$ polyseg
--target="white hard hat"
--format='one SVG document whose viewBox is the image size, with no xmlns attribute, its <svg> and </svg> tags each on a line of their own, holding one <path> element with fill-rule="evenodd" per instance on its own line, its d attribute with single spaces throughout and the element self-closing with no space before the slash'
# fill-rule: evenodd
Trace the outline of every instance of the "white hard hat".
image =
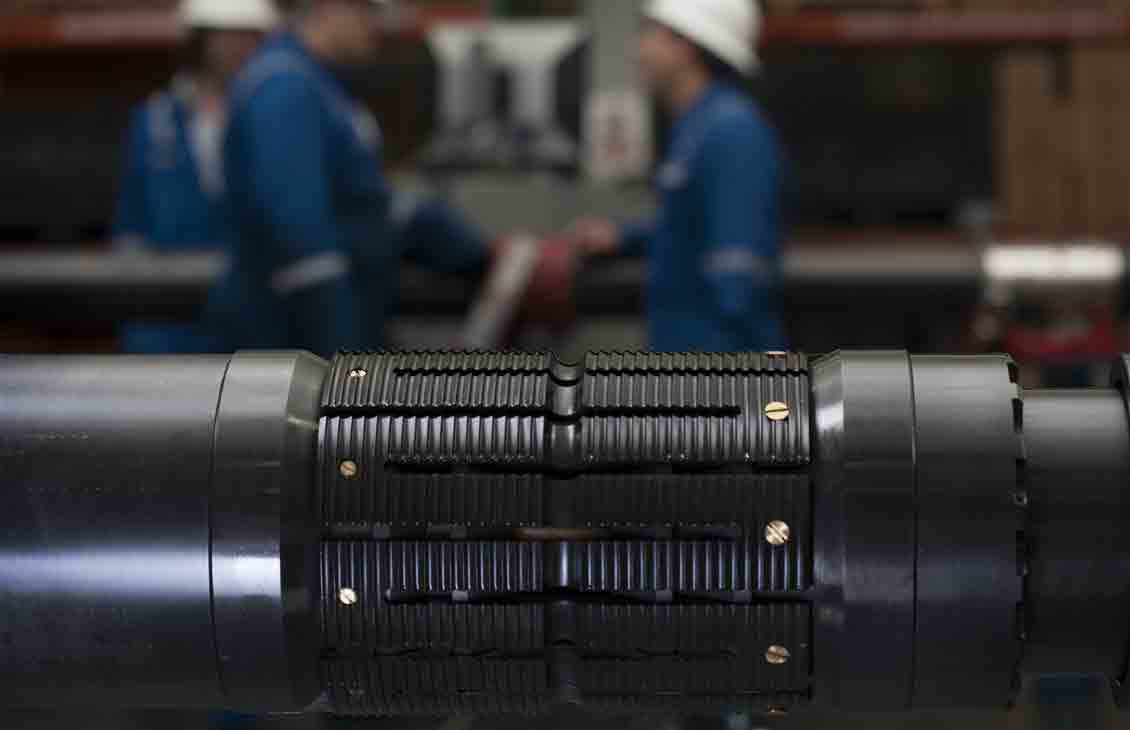
<svg viewBox="0 0 1130 730">
<path fill-rule="evenodd" d="M 753 74 L 759 66 L 759 60 L 755 49 L 762 31 L 763 19 L 759 3 L 755 0 L 651 0 L 644 11 L 644 16 L 673 30 L 744 74 Z"/>
<path fill-rule="evenodd" d="M 238 30 L 269 31 L 276 27 L 281 20 L 273 0 L 183 0 L 180 10 L 181 23 L 187 27 L 226 30 Z"/>
</svg>

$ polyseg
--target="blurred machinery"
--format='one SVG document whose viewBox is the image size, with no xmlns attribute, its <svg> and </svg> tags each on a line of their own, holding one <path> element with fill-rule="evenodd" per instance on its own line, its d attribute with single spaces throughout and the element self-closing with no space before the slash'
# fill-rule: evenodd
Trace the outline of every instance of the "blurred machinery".
<svg viewBox="0 0 1130 730">
<path fill-rule="evenodd" d="M 1011 61 L 996 80 L 984 71 L 1001 53 L 1022 62 L 1031 45 L 1041 46 L 1039 67 L 1047 72 L 1063 45 L 1108 42 L 1126 35 L 1121 18 L 1106 12 L 1024 13 L 1008 11 L 895 13 L 822 12 L 771 16 L 767 32 L 765 73 L 755 86 L 792 153 L 790 216 L 797 224 L 831 226 L 815 247 L 795 246 L 786 293 L 795 345 L 817 352 L 840 346 L 909 346 L 922 352 L 1000 347 L 1065 361 L 1095 357 L 1121 342 L 1118 306 L 1090 306 L 1069 296 L 1031 306 L 1030 295 L 1003 300 L 993 295 L 976 249 L 954 231 L 961 211 L 996 198 L 1008 216 L 1014 206 L 996 192 L 1002 181 L 1035 179 L 1027 169 L 993 171 L 994 150 L 1016 134 L 996 131 L 994 119 L 1049 119 L 1053 115 L 1012 108 Z M 495 231 L 526 229 L 547 237 L 584 210 L 623 215 L 642 197 L 638 189 L 561 180 L 534 171 L 594 171 L 591 158 L 607 159 L 609 149 L 629 149 L 627 169 L 646 172 L 651 110 L 639 97 L 629 48 L 637 28 L 632 3 L 588 2 L 583 19 L 515 21 L 484 16 L 481 9 L 406 6 L 393 18 L 380 62 L 349 77 L 380 114 L 393 163 L 424 163 L 443 191 Z M 0 26 L 0 74 L 5 78 L 0 123 L 0 239 L 13 242 L 98 240 L 110 215 L 125 111 L 134 100 L 161 83 L 172 69 L 175 22 L 148 12 L 4 18 Z M 157 317 L 193 309 L 202 261 L 172 273 L 173 262 L 125 262 L 51 255 L 44 248 L 32 259 L 16 253 L 0 267 L 0 307 L 6 327 L 60 323 L 55 337 L 91 329 L 78 321 L 113 324 L 126 309 Z M 574 288 L 582 323 L 606 314 L 630 323 L 639 311 L 641 270 L 636 262 L 586 270 Z M 449 325 L 463 320 L 475 299 L 473 287 L 410 273 L 403 288 L 405 314 Z M 1080 89 L 1107 88 L 1085 70 L 1125 66 L 1078 50 L 1092 60 L 1062 68 Z M 604 336 L 579 335 L 569 351 L 619 338 L 641 343 L 639 334 Z M 845 232 L 845 226 L 894 231 L 874 245 Z M 1036 230 L 1038 240 L 1067 240 L 1081 225 Z M 1032 160 L 1022 137 L 1004 145 L 1005 159 Z M 456 342 L 449 332 L 429 338 L 428 344 Z M 594 129 L 610 136 L 593 147 Z M 1097 118 L 1092 104 L 1078 114 Z"/>
<path fill-rule="evenodd" d="M 826 356 L 595 353 L 573 363 L 547 354 L 353 353 L 329 363 L 297 352 L 178 358 L 0 357 L 0 680 L 0 706 L 229 708 L 266 712 L 322 711 L 355 716 L 528 713 L 579 703 L 612 712 L 743 710 L 770 719 L 813 705 L 845 711 L 1008 707 L 1025 679 L 1074 674 L 1101 677 L 1113 698 L 1125 705 L 1130 628 L 1130 539 L 1128 359 L 1119 359 L 1111 386 L 1072 390 L 1024 390 L 1009 358 L 926 356 L 870 351 Z"/>
<path fill-rule="evenodd" d="M 1125 309 L 1128 269 L 1124 250 L 1111 244 L 1082 242 L 1074 245 L 991 245 L 981 249 L 957 245 L 878 245 L 853 247 L 848 254 L 839 246 L 796 246 L 785 252 L 783 286 L 793 341 L 813 351 L 829 351 L 842 342 L 854 347 L 895 347 L 908 342 L 923 351 L 984 351 L 1012 343 L 1027 357 L 1053 356 L 1060 325 L 1066 319 L 1089 331 L 1097 325 L 1107 327 L 1100 338 L 1088 336 L 1087 361 L 1104 360 L 1122 348 L 1122 338 L 1116 327 Z M 563 346 L 573 323 L 612 318 L 635 319 L 643 311 L 644 263 L 634 260 L 597 261 L 583 266 L 573 258 L 567 240 L 553 238 L 540 242 L 519 238 L 518 258 L 499 262 L 490 284 L 440 278 L 411 268 L 402 277 L 401 311 L 404 315 L 459 321 L 479 317 L 478 324 L 460 326 L 457 331 L 493 333 L 464 343 L 487 348 L 529 342 L 518 335 L 529 329 L 547 330 L 553 335 L 537 344 Z M 212 255 L 181 257 L 25 252 L 0 254 L 0 320 L 63 324 L 78 330 L 131 318 L 186 319 L 198 313 L 208 289 L 225 264 Z"/>
<path fill-rule="evenodd" d="M 578 163 L 580 141 L 576 138 L 578 123 L 561 119 L 564 107 L 579 108 L 577 78 L 567 84 L 562 77 L 570 70 L 578 74 L 578 65 L 566 66 L 566 61 L 580 50 L 585 34 L 579 22 L 555 21 L 504 22 L 495 21 L 485 24 L 439 24 L 428 33 L 428 45 L 438 62 L 439 118 L 436 136 L 424 152 L 422 163 L 431 170 L 480 170 L 484 168 L 574 170 Z"/>
<path fill-rule="evenodd" d="M 963 203 L 993 198 L 993 88 L 984 67 L 992 62 L 992 46 L 907 48 L 897 26 L 884 36 L 881 17 L 857 23 L 847 14 L 841 24 L 836 18 L 774 19 L 768 38 L 767 71 L 757 87 L 793 155 L 794 179 L 790 206 L 799 222 L 834 225 L 951 225 Z M 383 122 L 392 162 L 422 162 L 466 174 L 487 169 L 574 169 L 585 158 L 586 124 L 603 109 L 628 109 L 619 121 L 645 116 L 650 126 L 651 109 L 640 101 L 628 53 L 636 28 L 632 3 L 591 2 L 588 19 L 516 22 L 443 7 L 408 7 L 379 62 L 350 75 L 351 82 Z M 0 128 L 0 240 L 15 242 L 97 240 L 111 216 L 128 108 L 166 80 L 175 67 L 175 23 L 152 13 L 65 13 L 56 18 L 4 16 L 0 34 L 0 74 L 4 79 Z M 960 41 L 977 26 L 961 18 L 949 32 L 944 17 L 927 26 L 942 34 L 930 42 Z M 994 19 L 993 28 L 1006 26 L 1007 17 Z"/>
<path fill-rule="evenodd" d="M 1083 244 L 1049 250 L 1024 245 L 993 251 L 984 262 L 991 284 L 986 290 L 981 305 L 971 321 L 972 346 L 979 349 L 1008 349 L 1023 363 L 1040 363 L 1041 373 L 1031 373 L 1027 380 L 1067 386 L 1089 385 L 1106 375 L 1099 365 L 1126 345 L 1125 320 L 1129 312 L 1126 261 L 1121 247 L 1097 244 Z"/>
</svg>

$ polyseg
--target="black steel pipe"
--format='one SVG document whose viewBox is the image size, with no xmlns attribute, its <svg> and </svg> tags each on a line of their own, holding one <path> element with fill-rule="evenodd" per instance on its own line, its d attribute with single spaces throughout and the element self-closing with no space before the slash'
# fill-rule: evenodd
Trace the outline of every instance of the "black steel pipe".
<svg viewBox="0 0 1130 730">
<path fill-rule="evenodd" d="M 200 317 L 209 291 L 226 266 L 221 254 L 152 255 L 139 252 L 118 255 L 69 252 L 30 253 L 0 253 L 0 318 L 11 321 L 107 324 L 134 318 L 184 322 Z M 961 302 L 975 301 L 983 280 L 980 259 L 975 249 L 957 247 L 903 250 L 888 246 L 844 254 L 839 250 L 791 250 L 785 257 L 786 290 L 793 303 L 808 310 L 843 296 L 913 299 L 926 302 L 940 298 Z M 646 267 L 637 260 L 600 262 L 588 268 L 577 282 L 576 298 L 583 314 L 642 313 Z M 400 293 L 402 311 L 413 315 L 464 316 L 475 294 L 475 282 L 455 277 L 442 277 L 408 265 L 402 271 Z"/>
<path fill-rule="evenodd" d="M 815 360 L 780 354 L 704 355 L 597 354 L 572 364 L 548 355 L 346 354 L 330 365 L 303 353 L 266 353 L 190 359 L 0 357 L 0 706 L 198 707 L 270 712 L 317 710 L 356 715 L 535 712 L 568 702 L 615 709 L 749 710 L 776 715 L 812 703 L 842 709 L 1005 708 L 1024 680 L 1054 674 L 1101 676 L 1123 703 L 1130 637 L 1130 541 L 1123 527 L 1130 512 L 1130 430 L 1124 361 L 1110 389 L 1023 392 L 1007 357 L 914 357 L 901 352 L 844 352 Z"/>
<path fill-rule="evenodd" d="M 1030 572 L 1027 579 L 1028 599 L 1026 669 L 1036 674 L 1073 673 L 1119 678 L 1125 673 L 1126 648 L 1130 643 L 1130 598 L 1123 583 L 1125 564 L 1106 556 L 1130 556 L 1130 495 L 1125 478 L 1130 471 L 1130 457 L 1124 445 L 1130 442 L 1124 398 L 1114 390 L 1074 391 L 1033 391 L 1024 397 L 1027 456 L 1024 481 L 1029 507 Z"/>
<path fill-rule="evenodd" d="M 1113 299 L 1130 290 L 1125 281 L 1130 273 L 1123 251 L 1112 245 L 991 246 L 983 249 L 960 245 L 892 244 L 839 247 L 800 245 L 787 248 L 782 258 L 782 279 L 789 310 L 812 311 L 835 308 L 844 297 L 882 302 L 912 301 L 929 310 L 945 311 L 949 302 L 967 304 L 989 293 L 994 298 L 1028 292 L 1093 300 L 1103 291 Z M 132 318 L 187 322 L 201 316 L 209 292 L 227 266 L 220 253 L 161 255 L 138 251 L 110 254 L 75 251 L 0 251 L 0 318 L 21 322 L 113 323 Z M 635 314 L 642 311 L 646 267 L 642 261 L 626 259 L 591 262 L 576 283 L 577 299 L 583 314 Z M 436 275 L 406 264 L 401 275 L 402 310 L 413 315 L 463 315 L 475 292 L 475 283 L 464 278 Z"/>
<path fill-rule="evenodd" d="M 138 358 L 5 358 L 0 361 L 0 462 L 4 476 L 0 499 L 5 516 L 0 551 L 0 649 L 5 702 L 25 706 L 83 705 L 129 707 L 137 705 L 213 708 L 225 706 L 283 710 L 304 708 L 317 691 L 313 641 L 316 570 L 308 549 L 316 538 L 307 494 L 315 453 L 319 396 L 327 365 L 311 356 L 251 354 L 234 357 Z"/>
</svg>

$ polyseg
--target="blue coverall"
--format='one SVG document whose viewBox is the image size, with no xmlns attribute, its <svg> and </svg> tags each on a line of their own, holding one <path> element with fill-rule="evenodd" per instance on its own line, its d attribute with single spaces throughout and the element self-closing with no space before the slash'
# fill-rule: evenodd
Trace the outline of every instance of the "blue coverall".
<svg viewBox="0 0 1130 730">
<path fill-rule="evenodd" d="M 193 113 L 189 93 L 175 85 L 173 90 L 156 94 L 134 112 L 127 139 L 126 164 L 113 230 L 114 239 L 120 250 L 139 247 L 158 253 L 170 253 L 223 248 L 226 230 L 223 207 L 222 178 L 217 186 L 209 186 L 203 176 L 189 133 Z M 223 346 L 210 323 L 182 324 L 134 322 L 125 325 L 121 333 L 123 350 L 137 354 L 187 354 L 220 351 Z"/>
<path fill-rule="evenodd" d="M 716 81 L 675 124 L 670 151 L 658 174 L 657 184 L 661 193 L 661 208 L 655 220 L 622 227 L 623 254 L 648 256 L 649 274 L 648 315 L 651 348 L 660 351 L 757 351 L 785 349 L 786 345 L 779 304 L 781 151 L 776 135 L 751 100 L 739 90 Z"/>
<path fill-rule="evenodd" d="M 419 228 L 411 251 L 404 251 L 405 234 L 398 232 L 393 216 L 393 194 L 382 170 L 380 131 L 372 117 L 350 97 L 340 81 L 311 54 L 294 34 L 283 33 L 270 40 L 234 83 L 224 160 L 233 226 L 233 255 L 229 284 L 245 294 L 238 316 L 228 317 L 238 347 L 302 347 L 327 356 L 340 349 L 365 349 L 384 344 L 384 321 L 393 304 L 401 258 L 408 254 L 431 268 L 455 272 L 472 270 L 485 264 L 488 249 L 477 235 L 435 237 L 434 231 L 459 222 L 443 208 L 420 208 L 404 218 Z"/>
</svg>

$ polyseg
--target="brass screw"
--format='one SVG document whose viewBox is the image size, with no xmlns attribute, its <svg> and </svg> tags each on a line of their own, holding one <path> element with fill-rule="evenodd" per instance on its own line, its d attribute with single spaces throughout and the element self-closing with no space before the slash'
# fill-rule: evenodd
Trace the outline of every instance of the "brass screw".
<svg viewBox="0 0 1130 730">
<path fill-rule="evenodd" d="M 791 528 L 785 521 L 776 520 L 767 525 L 765 531 L 765 536 L 766 542 L 775 547 L 785 546 L 791 540 Z"/>
<path fill-rule="evenodd" d="M 784 403 L 775 401 L 768 404 L 765 408 L 765 414 L 768 419 L 775 422 L 781 422 L 787 420 L 791 414 L 790 407 Z"/>
<path fill-rule="evenodd" d="M 348 376 L 352 379 L 362 379 L 368 376 L 368 372 L 364 369 L 358 368 L 350 371 Z"/>
<path fill-rule="evenodd" d="M 359 599 L 356 591 L 351 588 L 343 588 L 339 590 L 338 598 L 340 603 L 346 606 L 353 606 L 357 604 Z"/>
<path fill-rule="evenodd" d="M 765 658 L 768 663 L 772 665 L 783 665 L 788 663 L 791 658 L 791 652 L 786 648 L 778 645 L 774 645 L 769 647 L 765 654 Z"/>
<path fill-rule="evenodd" d="M 356 478 L 359 472 L 359 468 L 356 462 L 352 460 L 345 460 L 340 463 L 339 468 L 339 472 L 344 479 L 351 480 Z"/>
</svg>

